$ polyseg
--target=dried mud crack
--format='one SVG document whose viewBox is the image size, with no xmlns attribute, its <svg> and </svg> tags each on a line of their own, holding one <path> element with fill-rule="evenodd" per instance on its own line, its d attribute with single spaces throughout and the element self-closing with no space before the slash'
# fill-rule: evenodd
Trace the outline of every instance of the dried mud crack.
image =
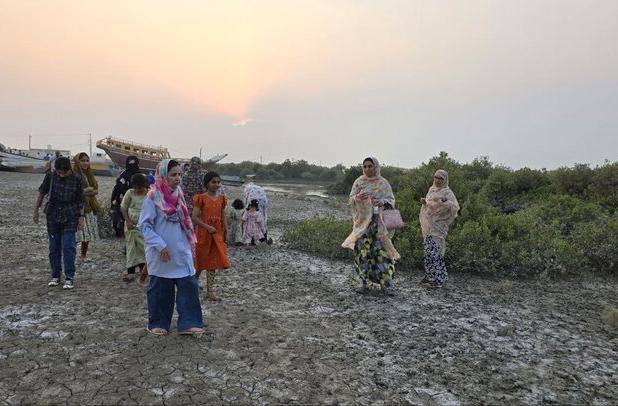
<svg viewBox="0 0 618 406">
<path fill-rule="evenodd" d="M 124 267 L 121 239 L 104 239 L 93 244 L 92 262 L 78 266 L 74 291 L 46 287 L 48 269 L 45 227 L 30 222 L 31 208 L 42 176 L 0 172 L 0 268 L 4 277 L 0 289 L 0 404 L 235 404 L 452 404 L 615 404 L 618 400 L 618 335 L 598 317 L 604 308 L 617 305 L 617 282 L 596 277 L 555 281 L 507 281 L 453 273 L 447 289 L 429 292 L 416 284 L 421 275 L 406 269 L 398 269 L 395 297 L 356 294 L 352 288 L 350 263 L 323 259 L 286 249 L 277 243 L 256 249 L 230 249 L 233 268 L 217 277 L 221 303 L 203 302 L 208 332 L 199 338 L 179 336 L 154 337 L 144 330 L 147 314 L 144 290 L 120 280 Z M 273 235 L 280 235 L 282 225 L 313 215 L 347 217 L 344 207 L 318 199 L 276 194 L 271 195 Z M 112 180 L 101 178 L 103 197 L 108 195 Z M 230 188 L 232 198 L 240 189 Z"/>
</svg>

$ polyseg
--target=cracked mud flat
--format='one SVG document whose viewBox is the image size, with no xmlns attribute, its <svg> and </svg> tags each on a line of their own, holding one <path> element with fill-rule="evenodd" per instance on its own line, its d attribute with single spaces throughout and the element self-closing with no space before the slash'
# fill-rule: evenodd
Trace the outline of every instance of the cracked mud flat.
<svg viewBox="0 0 618 406">
<path fill-rule="evenodd" d="M 416 284 L 421 274 L 399 268 L 396 297 L 360 296 L 352 291 L 351 264 L 317 258 L 278 246 L 230 250 L 233 268 L 217 277 L 221 304 L 203 302 L 208 330 L 201 338 L 178 336 L 154 337 L 144 330 L 147 313 L 144 291 L 119 280 L 124 269 L 121 240 L 108 239 L 93 243 L 93 262 L 78 267 L 74 291 L 46 287 L 48 272 L 45 226 L 34 226 L 29 218 L 41 175 L 0 173 L 0 268 L 4 280 L 0 287 L 0 404 L 170 404 L 337 404 L 424 404 L 447 405 L 470 404 L 616 404 L 618 400 L 618 336 L 598 316 L 607 306 L 617 306 L 618 282 L 598 278 L 540 283 L 536 281 L 504 281 L 454 273 L 447 289 L 429 292 Z M 297 221 L 310 214 L 348 216 L 343 206 L 317 198 L 306 198 L 271 194 L 271 226 L 275 238 L 285 223 Z M 108 195 L 113 180 L 100 177 L 104 196 Z M 232 198 L 240 193 L 240 188 L 229 188 Z"/>
</svg>

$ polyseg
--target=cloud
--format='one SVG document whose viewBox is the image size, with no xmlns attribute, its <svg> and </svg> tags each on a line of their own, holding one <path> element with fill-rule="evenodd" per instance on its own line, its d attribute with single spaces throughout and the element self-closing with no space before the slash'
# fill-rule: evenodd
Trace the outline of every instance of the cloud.
<svg viewBox="0 0 618 406">
<path fill-rule="evenodd" d="M 254 121 L 253 119 L 249 118 L 245 118 L 232 123 L 232 126 L 237 127 L 243 127 Z"/>
</svg>

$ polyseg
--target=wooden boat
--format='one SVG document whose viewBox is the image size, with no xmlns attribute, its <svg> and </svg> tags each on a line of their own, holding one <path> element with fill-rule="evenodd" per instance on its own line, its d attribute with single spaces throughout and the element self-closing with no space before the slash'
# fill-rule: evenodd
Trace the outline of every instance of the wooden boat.
<svg viewBox="0 0 618 406">
<path fill-rule="evenodd" d="M 106 152 L 113 162 L 121 168 L 125 168 L 126 158 L 130 156 L 137 156 L 140 162 L 140 167 L 142 170 L 155 171 L 158 163 L 162 160 L 172 158 L 166 147 L 157 147 L 149 145 L 136 143 L 131 141 L 110 137 L 107 137 L 96 142 L 96 146 Z"/>
<path fill-rule="evenodd" d="M 126 158 L 130 156 L 137 156 L 140 162 L 140 169 L 144 171 L 155 171 L 158 163 L 164 159 L 171 159 L 171 156 L 167 148 L 161 146 L 157 147 L 150 145 L 137 143 L 112 137 L 107 137 L 96 142 L 96 146 L 106 152 L 113 162 L 121 168 L 125 168 Z M 215 163 L 226 157 L 228 154 L 218 154 L 203 161 L 204 164 Z M 190 162 L 190 158 L 173 158 L 182 163 Z"/>
</svg>

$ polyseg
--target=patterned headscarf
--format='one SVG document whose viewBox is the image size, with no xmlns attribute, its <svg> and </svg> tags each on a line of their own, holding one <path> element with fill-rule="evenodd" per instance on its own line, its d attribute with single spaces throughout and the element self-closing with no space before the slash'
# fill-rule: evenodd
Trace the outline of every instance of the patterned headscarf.
<svg viewBox="0 0 618 406">
<path fill-rule="evenodd" d="M 190 161 L 189 167 L 183 176 L 182 183 L 182 188 L 184 192 L 187 199 L 188 206 L 192 208 L 192 199 L 194 195 L 199 194 L 204 192 L 203 177 L 203 171 L 200 158 L 194 156 Z"/>
<path fill-rule="evenodd" d="M 395 198 L 390 185 L 388 181 L 384 178 L 381 175 L 380 165 L 378 159 L 374 157 L 367 158 L 373 162 L 375 170 L 374 176 L 369 177 L 364 174 L 356 179 L 352 187 L 350 194 L 350 203 L 358 193 L 365 192 L 371 195 L 372 199 L 376 201 L 381 201 L 385 203 L 389 203 L 392 207 L 395 207 Z"/>
<path fill-rule="evenodd" d="M 381 168 L 378 159 L 375 157 L 368 157 L 363 161 L 363 165 L 365 161 L 370 160 L 374 165 L 374 176 L 372 177 L 368 177 L 363 174 L 362 177 L 363 175 L 366 179 L 370 179 L 379 178 L 381 175 Z"/>
<path fill-rule="evenodd" d="M 167 183 L 168 167 L 170 159 L 165 159 L 160 162 L 157 167 L 155 177 L 155 183 L 151 186 L 147 196 L 152 199 L 155 205 L 165 214 L 167 218 L 172 218 L 177 217 L 193 249 L 195 248 L 196 238 L 193 225 L 189 213 L 182 189 L 179 185 L 174 191 L 170 187 Z"/>
<path fill-rule="evenodd" d="M 443 182 L 441 187 L 432 185 L 429 189 L 425 197 L 425 203 L 421 207 L 419 218 L 422 233 L 424 238 L 431 235 L 438 244 L 443 256 L 445 251 L 445 239 L 449 231 L 449 228 L 457 216 L 460 207 L 456 197 L 448 185 L 448 173 L 441 169 L 435 172 L 434 176 L 439 176 L 443 178 Z"/>
<path fill-rule="evenodd" d="M 448 188 L 449 184 L 449 178 L 448 174 L 445 170 L 441 169 L 440 169 L 435 172 L 434 177 L 437 176 L 441 177 L 443 180 L 442 185 L 439 187 L 435 187 L 435 190 L 443 189 L 444 187 Z"/>
<path fill-rule="evenodd" d="M 82 170 L 80 163 L 80 159 L 84 157 L 84 156 L 89 157 L 87 153 L 83 152 L 80 152 L 73 157 L 73 172 L 82 178 L 85 187 L 93 187 L 94 189 L 98 189 L 98 183 L 95 178 L 90 165 L 89 163 L 87 170 Z M 102 208 L 95 196 L 86 196 L 84 209 L 86 213 L 94 212 L 94 214 L 99 214 L 103 212 Z"/>
</svg>

